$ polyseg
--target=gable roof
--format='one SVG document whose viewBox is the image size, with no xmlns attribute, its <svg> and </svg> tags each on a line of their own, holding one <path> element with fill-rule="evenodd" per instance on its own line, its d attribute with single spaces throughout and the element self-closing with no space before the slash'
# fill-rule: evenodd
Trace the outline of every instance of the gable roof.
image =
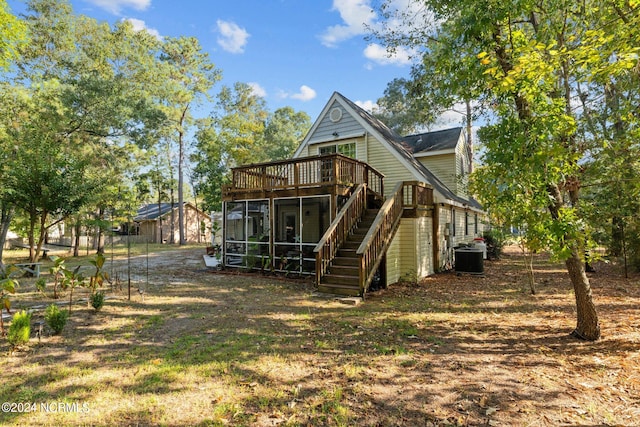
<svg viewBox="0 0 640 427">
<path fill-rule="evenodd" d="M 173 210 L 178 208 L 179 203 L 159 203 L 153 203 L 149 204 L 146 204 L 140 207 L 137 212 L 133 220 L 137 222 L 144 221 L 152 221 L 156 220 L 160 217 L 162 217 L 169 213 Z M 189 202 L 183 202 L 184 207 L 189 206 L 196 210 L 199 214 L 208 215 L 200 209 L 196 209 L 195 205 Z"/>
<path fill-rule="evenodd" d="M 444 151 L 455 150 L 456 147 L 461 138 L 464 137 L 463 129 L 459 127 L 454 128 L 406 136 L 402 138 L 411 148 L 414 156 L 416 155 Z"/>
<path fill-rule="evenodd" d="M 150 221 L 155 220 L 164 215 L 168 213 L 173 209 L 178 207 L 177 203 L 172 204 L 170 203 L 153 203 L 144 205 L 139 208 L 135 217 L 134 216 L 134 221 Z"/>
<path fill-rule="evenodd" d="M 481 205 L 472 198 L 467 199 L 457 195 L 453 192 L 436 176 L 414 157 L 414 148 L 426 149 L 428 144 L 416 144 L 421 135 L 425 135 L 423 141 L 439 141 L 447 146 L 452 143 L 450 139 L 455 136 L 456 131 L 446 132 L 434 138 L 426 138 L 427 133 L 404 138 L 398 134 L 381 121 L 338 92 L 334 92 L 298 148 L 293 155 L 294 159 L 300 155 L 304 147 L 312 141 L 315 132 L 337 102 L 358 122 L 363 129 L 376 137 L 382 144 L 387 146 L 390 152 L 414 175 L 416 179 L 432 185 L 435 191 L 445 199 L 454 204 L 467 205 L 473 208 L 482 209 Z M 458 137 L 463 128 L 457 128 Z M 455 139 L 455 144 L 459 140 Z"/>
<path fill-rule="evenodd" d="M 418 160 L 414 156 L 414 146 L 408 141 L 402 137 L 368 112 L 340 94 L 336 92 L 337 95 L 357 114 L 368 124 L 370 128 L 374 129 L 384 141 L 388 143 L 394 154 L 396 154 L 426 182 L 432 185 L 436 191 L 442 195 L 447 200 L 479 209 L 482 208 L 480 204 L 472 198 L 467 199 L 455 194 Z M 435 141 L 448 140 L 455 132 L 445 133 L 433 139 Z M 457 133 L 460 134 L 461 127 Z M 415 142 L 419 139 L 415 137 Z M 428 140 L 432 139 L 424 137 Z"/>
</svg>

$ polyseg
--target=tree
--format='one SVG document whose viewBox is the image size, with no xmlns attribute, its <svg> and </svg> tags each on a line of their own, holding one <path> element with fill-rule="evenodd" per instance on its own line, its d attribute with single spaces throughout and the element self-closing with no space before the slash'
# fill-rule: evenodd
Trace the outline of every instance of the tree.
<svg viewBox="0 0 640 427">
<path fill-rule="evenodd" d="M 182 246 L 185 242 L 184 217 L 184 196 L 183 192 L 184 180 L 184 166 L 187 146 L 185 140 L 193 122 L 191 114 L 192 110 L 202 98 L 208 98 L 210 89 L 221 77 L 219 72 L 210 61 L 207 53 L 203 52 L 197 39 L 192 37 L 168 38 L 163 42 L 161 58 L 167 66 L 164 70 L 167 74 L 167 90 L 164 97 L 165 103 L 165 113 L 169 122 L 168 136 L 178 144 L 178 195 L 179 239 Z"/>
<path fill-rule="evenodd" d="M 29 28 L 30 43 L 21 47 L 16 73 L 6 76 L 3 82 L 4 109 L 1 116 L 4 132 L 0 132 L 1 154 L 12 158 L 11 168 L 2 171 L 7 184 L 0 195 L 4 205 L 22 208 L 30 218 L 29 239 L 33 249 L 38 232 L 38 248 L 31 253 L 31 260 L 35 261 L 48 227 L 47 217 L 59 222 L 89 202 L 98 203 L 101 188 L 117 179 L 120 159 L 125 158 L 132 142 L 143 145 L 153 141 L 152 135 L 163 117 L 152 100 L 150 89 L 159 79 L 150 70 L 156 69 L 151 64 L 157 62 L 158 40 L 144 32 L 135 32 L 129 23 L 121 23 L 113 29 L 86 17 L 73 15 L 69 3 L 49 0 L 31 0 L 24 20 Z"/>
<path fill-rule="evenodd" d="M 311 118 L 304 112 L 297 112 L 291 107 L 287 106 L 278 109 L 268 117 L 264 132 L 264 140 L 266 152 L 266 156 L 268 160 L 281 160 L 290 158 L 310 128 L 311 126 Z"/>
<path fill-rule="evenodd" d="M 432 108 L 422 108 L 419 101 L 421 96 L 414 94 L 411 81 L 403 78 L 397 78 L 388 83 L 383 96 L 377 100 L 378 108 L 373 113 L 378 118 L 400 135 L 407 135 L 416 133 L 433 123 L 436 119 L 436 111 Z"/>
<path fill-rule="evenodd" d="M 23 22 L 10 13 L 8 6 L 5 0 L 0 0 L 0 69 L 7 68 L 18 56 L 18 47 L 26 42 L 26 27 Z"/>
<path fill-rule="evenodd" d="M 425 54 L 431 63 L 444 65 L 455 72 L 445 74 L 452 82 L 448 87 L 463 100 L 472 96 L 489 102 L 493 119 L 479 132 L 484 145 L 483 165 L 475 174 L 475 187 L 488 209 L 508 209 L 520 216 L 527 214 L 527 231 L 532 230 L 542 237 L 553 254 L 564 260 L 575 293 L 578 323 L 571 335 L 594 341 L 600 337 L 600 326 L 584 264 L 585 243 L 590 236 L 581 202 L 581 187 L 587 172 L 582 163 L 589 158 L 594 146 L 602 146 L 602 140 L 579 132 L 581 123 L 588 118 L 574 106 L 580 87 L 598 85 L 598 77 L 607 75 L 614 80 L 638 74 L 637 33 L 638 16 L 636 4 L 613 2 L 607 5 L 591 2 L 576 4 L 556 1 L 499 3 L 488 0 L 480 2 L 423 1 L 432 13 L 438 29 L 412 40 L 428 40 Z M 525 201 L 522 210 L 512 203 L 518 197 Z M 494 197 L 496 191 L 511 195 L 503 198 Z"/>
<path fill-rule="evenodd" d="M 228 168 L 246 164 L 264 161 L 268 159 L 264 135 L 266 122 L 269 115 L 264 98 L 258 96 L 248 84 L 238 82 L 231 88 L 226 86 L 219 92 L 216 112 L 212 115 L 213 119 L 212 124 L 216 131 L 217 143 L 223 147 L 224 155 L 223 160 Z"/>
</svg>

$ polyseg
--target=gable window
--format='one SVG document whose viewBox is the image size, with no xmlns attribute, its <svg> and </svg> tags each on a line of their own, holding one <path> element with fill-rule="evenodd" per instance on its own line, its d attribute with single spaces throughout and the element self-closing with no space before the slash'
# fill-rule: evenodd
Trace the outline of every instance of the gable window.
<svg viewBox="0 0 640 427">
<path fill-rule="evenodd" d="M 328 154 L 337 153 L 352 158 L 356 158 L 356 142 L 350 142 L 352 143 L 337 144 L 325 146 L 319 148 L 319 152 L 322 156 L 322 154 Z"/>
</svg>

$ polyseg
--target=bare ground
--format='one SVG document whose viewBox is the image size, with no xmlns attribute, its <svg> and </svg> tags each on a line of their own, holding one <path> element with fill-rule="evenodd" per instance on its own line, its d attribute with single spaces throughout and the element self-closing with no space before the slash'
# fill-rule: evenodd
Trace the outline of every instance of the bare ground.
<svg viewBox="0 0 640 427">
<path fill-rule="evenodd" d="M 47 333 L 40 342 L 34 337 L 28 347 L 9 354 L 6 342 L 2 343 L 0 394 L 3 402 L 37 404 L 26 411 L 0 413 L 1 425 L 155 425 L 314 426 L 318 425 L 373 426 L 463 425 L 474 426 L 640 425 L 640 276 L 624 279 L 617 265 L 598 263 L 590 278 L 601 322 L 603 339 L 588 343 L 568 337 L 575 324 L 574 298 L 565 270 L 542 256 L 536 258 L 537 295 L 531 295 L 516 251 L 485 265 L 485 278 L 444 272 L 418 283 L 398 284 L 370 295 L 365 302 L 354 307 L 314 293 L 308 281 L 206 271 L 202 260 L 203 248 L 152 254 L 114 263 L 120 279 L 132 272 L 131 301 L 125 279 L 121 289 L 111 289 L 105 307 L 96 314 L 84 304 L 74 306 L 70 322 L 60 337 Z M 15 299 L 17 306 L 40 306 L 51 302 L 25 287 Z"/>
</svg>

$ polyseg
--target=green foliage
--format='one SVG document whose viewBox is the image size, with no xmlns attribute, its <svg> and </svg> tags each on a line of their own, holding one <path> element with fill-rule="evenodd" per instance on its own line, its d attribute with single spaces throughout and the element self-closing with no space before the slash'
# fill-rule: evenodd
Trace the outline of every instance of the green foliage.
<svg viewBox="0 0 640 427">
<path fill-rule="evenodd" d="M 31 328 L 31 320 L 32 314 L 24 310 L 21 310 L 14 315 L 8 331 L 7 338 L 12 347 L 17 347 L 21 345 L 27 344 L 30 338 Z"/>
<path fill-rule="evenodd" d="M 0 269 L 0 334 L 5 335 L 4 324 L 2 317 L 2 311 L 5 310 L 10 314 L 11 302 L 9 295 L 15 294 L 18 285 L 18 281 L 11 277 L 13 276 L 11 275 L 21 270 L 13 264 Z"/>
<path fill-rule="evenodd" d="M 105 299 L 105 295 L 104 292 L 98 291 L 99 292 L 95 292 L 90 295 L 90 302 L 92 307 L 97 311 L 98 311 L 103 307 Z"/>
<path fill-rule="evenodd" d="M 506 237 L 506 233 L 502 229 L 498 228 L 492 228 L 492 229 L 485 231 L 482 236 L 485 242 L 487 249 L 487 257 L 490 259 L 499 259 L 501 256 L 503 248 L 507 240 Z"/>
<path fill-rule="evenodd" d="M 105 280 L 108 280 L 109 278 L 108 272 L 103 269 L 106 259 L 105 254 L 100 253 L 95 256 L 95 258 L 90 260 L 90 262 L 95 268 L 94 274 L 90 277 L 89 286 L 92 294 L 96 293 L 96 289 L 102 286 Z"/>
<path fill-rule="evenodd" d="M 65 289 L 67 283 L 64 279 L 64 274 L 63 272 L 65 268 L 64 264 L 66 259 L 53 255 L 48 258 L 54 263 L 49 270 L 50 273 L 54 280 L 54 285 L 53 289 L 54 293 L 54 299 L 56 299 L 60 296 L 58 294 L 59 288 Z"/>
<path fill-rule="evenodd" d="M 9 9 L 5 0 L 0 0 L 0 68 L 7 68 L 12 61 L 18 57 L 18 49 L 26 40 L 26 27 L 23 22 L 10 13 Z"/>
<path fill-rule="evenodd" d="M 67 322 L 69 315 L 69 311 L 65 310 L 60 310 L 57 305 L 52 304 L 46 308 L 45 313 L 45 321 L 48 326 L 53 330 L 55 334 L 60 334 L 64 328 Z"/>
<path fill-rule="evenodd" d="M 36 280 L 35 285 L 37 291 L 44 295 L 45 294 L 46 286 L 46 279 L 43 277 L 41 277 Z"/>
</svg>

